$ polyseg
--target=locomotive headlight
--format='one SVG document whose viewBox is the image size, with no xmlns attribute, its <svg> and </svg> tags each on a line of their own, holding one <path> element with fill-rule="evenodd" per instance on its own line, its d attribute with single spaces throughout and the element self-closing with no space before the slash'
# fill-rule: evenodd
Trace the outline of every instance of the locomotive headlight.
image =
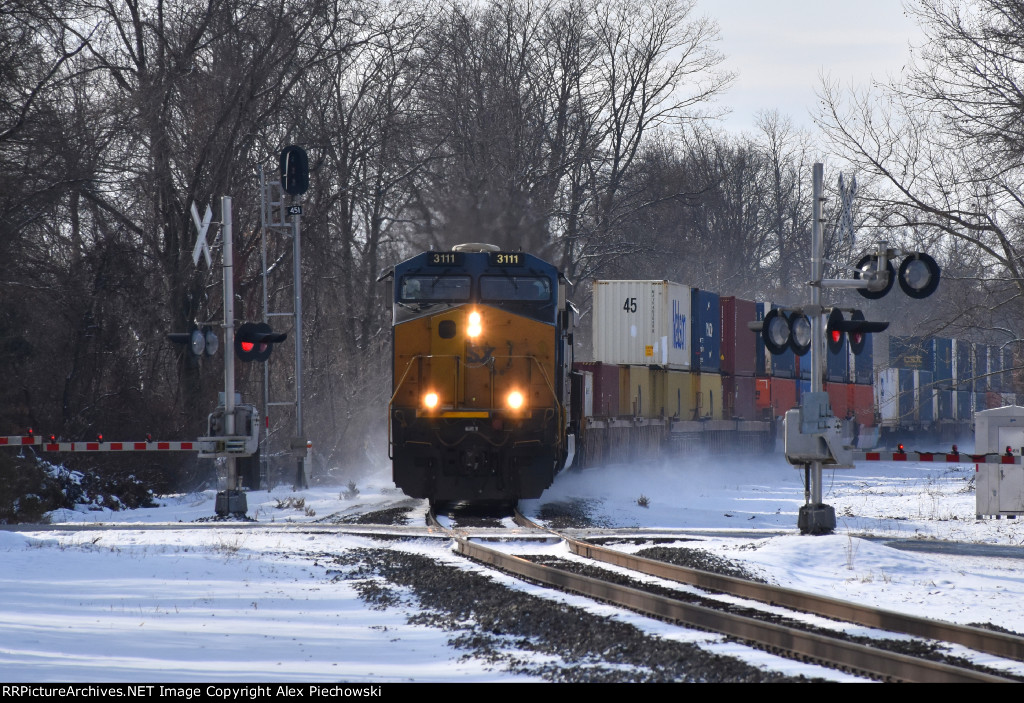
<svg viewBox="0 0 1024 703">
<path fill-rule="evenodd" d="M 507 397 L 507 403 L 509 407 L 514 410 L 518 410 L 522 408 L 524 404 L 524 397 L 522 393 L 518 391 L 512 391 Z"/>
<path fill-rule="evenodd" d="M 423 397 L 423 402 L 424 406 L 428 409 L 435 409 L 438 405 L 439 401 L 439 397 L 437 393 L 433 392 L 429 392 Z"/>
<path fill-rule="evenodd" d="M 482 332 L 482 319 L 480 313 L 475 311 L 469 313 L 467 331 L 468 336 L 474 338 L 478 337 Z"/>
</svg>

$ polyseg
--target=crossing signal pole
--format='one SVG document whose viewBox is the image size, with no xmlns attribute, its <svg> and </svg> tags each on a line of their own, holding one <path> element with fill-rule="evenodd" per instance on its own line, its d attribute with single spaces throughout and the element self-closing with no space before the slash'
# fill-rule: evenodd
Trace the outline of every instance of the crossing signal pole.
<svg viewBox="0 0 1024 703">
<path fill-rule="evenodd" d="M 817 162 L 813 167 L 813 210 L 811 254 L 810 304 L 790 309 L 774 309 L 761 321 L 748 323 L 749 328 L 761 334 L 770 353 L 778 355 L 792 349 L 799 357 L 810 353 L 811 391 L 802 395 L 800 407 L 787 411 L 784 420 L 786 458 L 792 464 L 805 470 L 805 504 L 799 510 L 798 526 L 803 534 L 829 534 L 836 528 L 835 508 L 822 502 L 822 467 L 853 468 L 853 452 L 840 440 L 841 420 L 833 416 L 823 381 L 824 370 L 823 355 L 826 348 L 834 352 L 843 349 L 844 335 L 849 335 L 851 348 L 856 355 L 863 351 L 867 334 L 884 331 L 890 323 L 867 321 L 859 310 L 853 310 L 848 320 L 839 308 L 824 309 L 821 299 L 821 288 L 851 288 L 867 299 L 877 299 L 886 295 L 898 280 L 900 288 L 911 298 L 922 299 L 934 293 L 939 284 L 940 268 L 928 254 L 891 249 L 885 241 L 874 252 L 862 258 L 853 268 L 854 279 L 824 279 L 823 274 L 823 233 L 822 229 L 823 165 Z M 897 274 L 892 260 L 905 256 Z M 844 198 L 844 209 L 849 207 L 851 196 Z"/>
</svg>

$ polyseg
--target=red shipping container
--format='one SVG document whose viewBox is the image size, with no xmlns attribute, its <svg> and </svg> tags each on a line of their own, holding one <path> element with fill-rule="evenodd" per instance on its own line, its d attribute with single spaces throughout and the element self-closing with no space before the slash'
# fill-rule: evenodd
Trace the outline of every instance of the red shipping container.
<svg viewBox="0 0 1024 703">
<path fill-rule="evenodd" d="M 774 416 L 781 417 L 789 410 L 797 407 L 797 379 L 790 379 L 773 377 L 770 379 L 771 385 L 771 403 Z"/>
<path fill-rule="evenodd" d="M 575 362 L 573 366 L 574 370 L 590 371 L 593 375 L 593 412 L 595 418 L 608 418 L 617 416 L 619 412 L 619 366 L 614 364 L 604 364 L 600 362 Z"/>
<path fill-rule="evenodd" d="M 738 377 L 724 376 L 722 380 L 723 386 L 724 419 L 758 420 L 756 379 L 752 377 Z"/>
<path fill-rule="evenodd" d="M 848 388 L 849 384 L 831 382 L 826 385 L 826 391 L 828 395 L 833 416 L 842 419 L 846 419 L 850 416 L 849 393 Z"/>
<path fill-rule="evenodd" d="M 874 400 L 874 389 L 872 385 L 850 384 L 846 386 L 848 390 L 848 407 L 857 423 L 866 427 L 873 427 L 875 423 Z"/>
<path fill-rule="evenodd" d="M 748 328 L 747 323 L 757 320 L 756 303 L 734 297 L 721 297 L 720 302 L 721 328 L 720 367 L 723 374 L 738 376 L 753 376 L 756 370 L 757 334 Z"/>
<path fill-rule="evenodd" d="M 985 394 L 986 398 L 986 409 L 991 409 L 1001 407 L 1003 406 L 1002 394 L 998 392 L 987 391 Z"/>
<path fill-rule="evenodd" d="M 755 403 L 758 410 L 766 409 L 771 407 L 771 378 L 755 378 Z"/>
</svg>

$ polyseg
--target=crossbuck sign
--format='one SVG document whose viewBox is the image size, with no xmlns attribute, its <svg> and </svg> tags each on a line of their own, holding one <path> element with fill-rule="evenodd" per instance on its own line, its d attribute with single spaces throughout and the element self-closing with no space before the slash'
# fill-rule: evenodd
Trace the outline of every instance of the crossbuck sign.
<svg viewBox="0 0 1024 703">
<path fill-rule="evenodd" d="M 194 201 L 191 206 L 191 213 L 198 232 L 197 240 L 193 250 L 192 257 L 195 265 L 198 265 L 200 254 L 204 255 L 208 268 L 212 268 L 212 259 L 210 249 L 206 239 L 207 232 L 212 219 L 212 210 L 209 204 L 201 221 Z"/>
</svg>

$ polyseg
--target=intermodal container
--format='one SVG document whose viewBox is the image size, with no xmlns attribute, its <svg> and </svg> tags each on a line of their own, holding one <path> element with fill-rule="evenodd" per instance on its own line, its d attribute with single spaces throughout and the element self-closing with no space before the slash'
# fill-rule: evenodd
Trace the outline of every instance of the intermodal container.
<svg viewBox="0 0 1024 703">
<path fill-rule="evenodd" d="M 849 406 L 853 413 L 855 421 L 859 424 L 866 427 L 871 427 L 875 425 L 874 404 L 874 389 L 872 385 L 855 384 L 851 384 L 847 386 L 850 395 Z"/>
<path fill-rule="evenodd" d="M 751 376 L 722 376 L 723 408 L 723 419 L 757 420 L 760 416 L 757 409 L 757 379 Z"/>
<path fill-rule="evenodd" d="M 936 389 L 946 390 L 953 388 L 953 340 L 948 338 L 933 338 L 932 370 Z"/>
<path fill-rule="evenodd" d="M 900 418 L 900 402 L 899 369 L 891 368 L 885 368 L 880 371 L 874 386 L 875 402 L 882 425 L 889 427 L 898 426 Z"/>
<path fill-rule="evenodd" d="M 826 386 L 826 391 L 828 394 L 831 410 L 834 417 L 842 419 L 846 419 L 851 416 L 849 401 L 849 384 L 834 382 L 829 382 Z"/>
<path fill-rule="evenodd" d="M 1003 363 L 1001 349 L 995 345 L 988 345 L 988 374 L 989 384 L 987 390 L 999 393 L 1003 391 L 1002 379 Z"/>
<path fill-rule="evenodd" d="M 989 391 L 985 393 L 985 409 L 990 409 L 1002 407 L 1002 398 L 1001 393 L 993 391 Z"/>
<path fill-rule="evenodd" d="M 595 362 L 575 362 L 573 366 L 574 370 L 591 372 L 593 379 L 593 417 L 600 418 L 616 417 L 619 413 L 619 369 L 618 365 Z"/>
<path fill-rule="evenodd" d="M 915 422 L 917 414 L 917 402 L 914 370 L 909 369 L 897 369 L 899 377 L 899 398 L 898 405 L 899 411 L 898 426 L 912 426 Z"/>
<path fill-rule="evenodd" d="M 775 377 L 770 377 L 770 399 L 773 415 L 776 417 L 782 417 L 789 410 L 797 407 L 797 381 L 794 379 Z"/>
<path fill-rule="evenodd" d="M 845 384 L 851 380 L 850 373 L 850 353 L 846 334 L 844 335 L 842 347 L 838 352 L 834 353 L 826 347 L 826 381 Z M 809 360 L 810 355 L 806 356 Z"/>
<path fill-rule="evenodd" d="M 767 351 L 761 333 L 754 333 L 755 341 L 755 375 L 762 377 L 767 375 L 766 355 Z M 755 303 L 755 319 L 758 321 L 763 321 L 766 309 L 766 305 L 770 310 L 770 305 L 762 302 Z"/>
<path fill-rule="evenodd" d="M 931 370 L 933 366 L 933 350 L 929 339 L 921 337 L 905 337 L 892 335 L 889 339 L 889 367 L 916 370 Z"/>
<path fill-rule="evenodd" d="M 681 420 L 693 420 L 698 419 L 696 412 L 696 400 L 699 377 L 691 372 L 687 371 L 668 369 L 664 374 L 665 389 L 661 395 L 664 399 L 666 416 Z"/>
<path fill-rule="evenodd" d="M 720 298 L 721 334 L 720 370 L 724 374 L 753 377 L 757 371 L 757 339 L 759 335 L 749 329 L 748 323 L 757 320 L 757 304 L 751 301 L 730 296 Z"/>
<path fill-rule="evenodd" d="M 691 348 L 691 307 L 692 295 L 690 287 L 666 281 L 648 280 L 596 280 L 593 285 L 593 347 L 595 360 L 607 364 L 659 365 L 675 369 L 687 369 L 691 367 L 693 352 Z"/>
<path fill-rule="evenodd" d="M 692 322 L 691 326 L 692 352 L 690 368 L 702 372 L 719 372 L 721 364 L 721 324 L 720 301 L 718 294 L 710 291 L 693 288 L 691 295 L 691 306 Z"/>
<path fill-rule="evenodd" d="M 975 366 L 974 357 L 974 345 L 969 341 L 957 339 L 954 342 L 954 352 L 953 357 L 954 363 L 953 374 L 955 387 L 960 391 L 974 391 Z"/>
<path fill-rule="evenodd" d="M 718 420 L 723 419 L 724 406 L 723 399 L 723 378 L 719 373 L 703 373 L 699 373 L 699 388 L 698 401 L 699 415 L 700 419 Z"/>
<path fill-rule="evenodd" d="M 874 334 L 866 334 L 864 341 L 864 347 L 860 354 L 853 354 L 851 349 L 850 356 L 850 381 L 856 384 L 869 385 L 873 384 L 874 376 Z"/>
<path fill-rule="evenodd" d="M 936 407 L 935 419 L 939 421 L 951 421 L 956 419 L 955 396 L 955 391 L 943 389 L 936 389 L 934 393 L 935 395 L 935 409 Z"/>
<path fill-rule="evenodd" d="M 650 418 L 655 416 L 653 408 L 654 398 L 651 382 L 651 367 L 640 365 L 619 365 L 619 415 L 626 416 Z"/>
<path fill-rule="evenodd" d="M 921 423 L 930 423 L 935 421 L 935 398 L 934 375 L 932 371 L 918 370 L 914 372 L 914 380 L 917 406 L 916 411 L 916 419 Z"/>
<path fill-rule="evenodd" d="M 975 393 L 962 390 L 960 391 L 954 391 L 955 397 L 955 419 L 964 422 L 970 422 L 973 417 Z"/>
</svg>

